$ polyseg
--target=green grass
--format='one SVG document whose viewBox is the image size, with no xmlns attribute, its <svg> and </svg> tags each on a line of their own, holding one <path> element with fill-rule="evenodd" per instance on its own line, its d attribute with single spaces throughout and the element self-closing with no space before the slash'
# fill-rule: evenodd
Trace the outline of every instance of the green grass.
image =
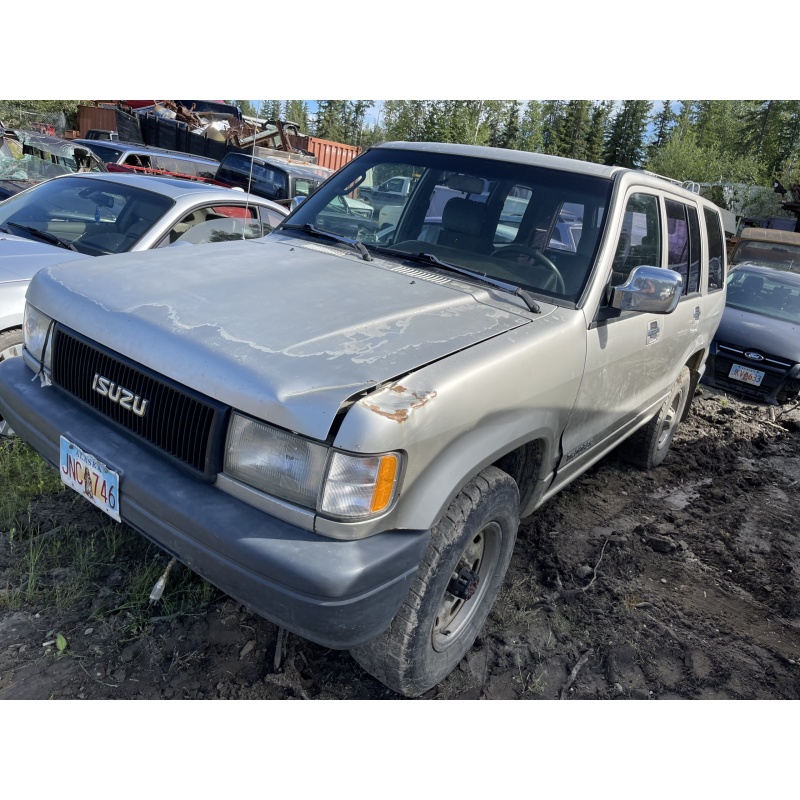
<svg viewBox="0 0 800 800">
<path fill-rule="evenodd" d="M 58 473 L 18 439 L 0 441 L 0 535 L 8 538 L 3 549 L 5 562 L 0 565 L 0 612 L 25 608 L 53 608 L 62 611 L 94 608 L 93 618 L 123 614 L 126 638 L 135 638 L 149 631 L 152 616 L 169 617 L 202 612 L 219 593 L 215 588 L 187 569 L 173 569 L 161 600 L 151 605 L 149 599 L 150 592 L 169 561 L 169 557 L 129 527 L 114 522 L 98 511 L 86 514 L 87 501 L 61 484 Z M 108 603 L 96 603 L 97 597 L 108 598 Z M 78 525 L 76 514 L 82 511 Z"/>
<path fill-rule="evenodd" d="M 51 467 L 33 451 L 17 438 L 0 440 L 0 512 L 0 531 L 10 531 L 17 523 L 19 517 L 25 515 L 32 501 L 44 495 L 52 495 L 64 490 L 56 470 Z"/>
</svg>

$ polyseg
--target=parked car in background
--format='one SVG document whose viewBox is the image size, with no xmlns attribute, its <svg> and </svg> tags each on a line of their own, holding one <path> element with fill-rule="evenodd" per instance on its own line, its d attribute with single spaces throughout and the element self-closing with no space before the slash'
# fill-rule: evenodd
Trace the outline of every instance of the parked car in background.
<svg viewBox="0 0 800 800">
<path fill-rule="evenodd" d="M 221 183 L 240 188 L 284 205 L 289 206 L 293 199 L 307 197 L 317 189 L 334 171 L 306 163 L 294 162 L 287 159 L 254 156 L 243 153 L 229 152 L 224 156 L 216 173 L 216 179 Z"/>
<path fill-rule="evenodd" d="M 762 263 L 754 261 L 738 262 L 729 273 L 726 307 L 712 346 L 705 382 L 724 390 L 770 404 L 782 404 L 797 399 L 800 389 L 800 259 L 787 250 L 749 246 L 741 249 L 763 259 Z M 759 238 L 751 241 L 759 245 Z"/>
<path fill-rule="evenodd" d="M 87 147 L 105 163 L 112 170 L 112 166 L 123 167 L 130 171 L 171 176 L 214 180 L 220 162 L 211 158 L 150 146 L 116 141 L 81 139 L 72 140 Z"/>
<path fill-rule="evenodd" d="M 39 268 L 58 263 L 111 254 L 177 245 L 256 238 L 268 233 L 288 214 L 286 209 L 265 199 L 229 189 L 211 187 L 183 180 L 136 175 L 80 174 L 60 177 L 43 183 L 0 203 L 0 361 L 18 355 L 21 347 L 25 292 L 32 277 Z M 5 426 L 0 417 L 0 434 Z"/>
<path fill-rule="evenodd" d="M 43 181 L 59 175 L 78 172 L 107 172 L 104 163 L 85 145 L 53 136 L 24 131 L 4 129 L 0 131 L 0 201 Z"/>
<path fill-rule="evenodd" d="M 370 204 L 377 213 L 385 206 L 400 206 L 404 204 L 409 194 L 413 184 L 413 178 L 402 176 L 395 176 L 376 186 L 362 187 L 358 190 L 357 198 Z"/>
<path fill-rule="evenodd" d="M 348 196 L 338 196 L 329 204 L 327 208 L 316 216 L 314 225 L 321 230 L 357 240 L 373 240 L 378 230 L 378 222 L 372 219 L 373 211 L 372 206 Z"/>
<path fill-rule="evenodd" d="M 757 228 L 749 227 L 743 229 L 734 248 L 729 256 L 729 262 L 732 267 L 744 263 L 755 263 L 778 268 L 785 267 L 792 269 L 800 270 L 800 233 L 772 228 Z"/>
</svg>

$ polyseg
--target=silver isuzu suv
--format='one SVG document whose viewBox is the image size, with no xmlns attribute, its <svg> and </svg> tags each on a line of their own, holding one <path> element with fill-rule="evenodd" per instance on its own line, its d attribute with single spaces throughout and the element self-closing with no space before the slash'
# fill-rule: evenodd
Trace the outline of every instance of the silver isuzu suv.
<svg viewBox="0 0 800 800">
<path fill-rule="evenodd" d="M 17 434 L 60 471 L 63 481 L 114 518 L 129 524 L 234 598 L 280 626 L 327 647 L 348 649 L 366 670 L 399 693 L 416 697 L 443 680 L 470 648 L 497 594 L 511 557 L 519 521 L 619 444 L 630 461 L 646 469 L 660 465 L 698 382 L 725 303 L 725 250 L 719 210 L 703 198 L 651 173 L 513 151 L 457 145 L 389 143 L 369 150 L 336 173 L 264 239 L 157 250 L 47 267 L 38 272 L 27 291 L 23 357 L 0 362 L 0 411 Z M 396 176 L 410 179 L 410 189 L 381 224 L 354 228 L 349 200 Z"/>
</svg>

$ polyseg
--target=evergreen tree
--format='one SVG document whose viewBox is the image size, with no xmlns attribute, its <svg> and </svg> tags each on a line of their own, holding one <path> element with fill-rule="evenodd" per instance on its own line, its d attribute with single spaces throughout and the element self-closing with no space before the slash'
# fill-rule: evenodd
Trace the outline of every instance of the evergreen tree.
<svg viewBox="0 0 800 800">
<path fill-rule="evenodd" d="M 652 159 L 655 155 L 667 142 L 672 130 L 676 123 L 677 117 L 672 108 L 672 100 L 663 101 L 662 107 L 653 120 L 653 137 L 647 148 L 647 153 L 648 159 Z"/>
<path fill-rule="evenodd" d="M 519 142 L 519 149 L 530 152 L 543 152 L 543 119 L 542 104 L 537 101 L 532 100 L 527 103 L 523 112 L 520 125 Z"/>
<path fill-rule="evenodd" d="M 309 129 L 309 117 L 308 106 L 305 101 L 295 100 L 286 101 L 284 105 L 283 118 L 288 121 L 295 122 L 303 133 L 308 133 Z"/>
<path fill-rule="evenodd" d="M 511 149 L 520 149 L 521 141 L 521 122 L 520 120 L 522 105 L 520 101 L 514 100 L 506 103 L 503 112 L 502 126 L 500 129 L 498 139 L 498 146 Z"/>
<path fill-rule="evenodd" d="M 560 129 L 563 122 L 564 110 L 563 112 L 564 101 L 554 100 L 542 102 L 542 152 L 548 154 L 557 154 L 558 143 L 560 135 Z"/>
<path fill-rule="evenodd" d="M 608 123 L 613 107 L 613 101 L 605 100 L 593 105 L 590 114 L 590 124 L 586 139 L 586 160 L 595 163 L 602 163 Z"/>
<path fill-rule="evenodd" d="M 643 159 L 645 150 L 644 141 L 648 117 L 652 105 L 651 101 L 635 100 L 625 100 L 611 122 L 611 126 L 605 148 L 605 164 L 629 167 L 638 167 Z"/>
<path fill-rule="evenodd" d="M 590 112 L 591 102 L 586 100 L 574 101 L 567 102 L 563 109 L 563 114 L 553 134 L 553 151 L 555 155 L 579 159 L 584 159 L 587 151 L 587 138 L 590 127 Z"/>
</svg>

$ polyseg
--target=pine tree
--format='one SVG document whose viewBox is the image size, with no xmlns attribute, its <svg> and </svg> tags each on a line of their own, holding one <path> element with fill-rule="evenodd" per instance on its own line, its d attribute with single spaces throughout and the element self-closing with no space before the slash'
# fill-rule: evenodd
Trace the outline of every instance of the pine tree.
<svg viewBox="0 0 800 800">
<path fill-rule="evenodd" d="M 553 151 L 555 155 L 579 159 L 584 159 L 587 151 L 587 137 L 590 126 L 590 101 L 584 100 L 573 100 L 567 102 L 563 109 L 563 114 L 554 132 L 553 139 Z"/>
<path fill-rule="evenodd" d="M 651 101 L 635 100 L 625 100 L 612 121 L 605 149 L 605 164 L 629 167 L 638 167 L 644 158 L 644 138 L 647 126 L 647 119 L 652 105 Z"/>
<path fill-rule="evenodd" d="M 647 148 L 647 155 L 648 159 L 652 159 L 660 148 L 664 146 L 668 140 L 672 130 L 676 124 L 677 116 L 672 108 L 672 100 L 663 101 L 662 107 L 653 120 L 653 137 Z"/>
<path fill-rule="evenodd" d="M 606 100 L 595 104 L 592 108 L 590 114 L 590 125 L 586 140 L 586 160 L 595 163 L 602 163 L 608 123 L 613 107 L 613 101 Z"/>
<path fill-rule="evenodd" d="M 520 149 L 529 152 L 543 152 L 543 119 L 542 104 L 537 101 L 532 100 L 527 103 L 523 112 L 520 125 L 519 144 Z"/>
</svg>

